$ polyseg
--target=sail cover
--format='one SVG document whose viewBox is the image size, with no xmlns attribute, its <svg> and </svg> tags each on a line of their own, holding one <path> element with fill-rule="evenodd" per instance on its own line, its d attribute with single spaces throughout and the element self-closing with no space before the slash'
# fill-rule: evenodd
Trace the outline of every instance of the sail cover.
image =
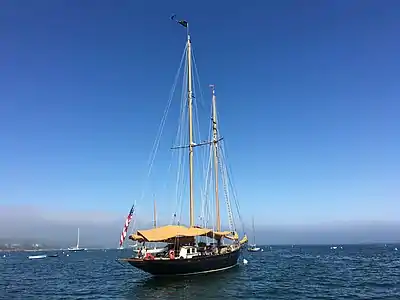
<svg viewBox="0 0 400 300">
<path fill-rule="evenodd" d="M 129 238 L 133 240 L 139 241 L 156 242 L 162 242 L 177 238 L 178 237 L 187 237 L 206 236 L 218 239 L 225 237 L 233 240 L 237 240 L 238 236 L 236 232 L 233 233 L 229 231 L 219 232 L 215 232 L 211 229 L 194 227 L 187 228 L 187 227 L 179 225 L 169 225 L 146 230 L 138 230 L 136 234 L 132 234 Z"/>
</svg>

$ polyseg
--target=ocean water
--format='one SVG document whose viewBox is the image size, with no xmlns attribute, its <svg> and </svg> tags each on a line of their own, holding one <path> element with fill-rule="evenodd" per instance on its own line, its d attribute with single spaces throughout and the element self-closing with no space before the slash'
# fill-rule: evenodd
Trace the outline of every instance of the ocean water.
<svg viewBox="0 0 400 300">
<path fill-rule="evenodd" d="M 225 272 L 172 279 L 157 279 L 136 270 L 128 265 L 116 262 L 116 258 L 130 255 L 130 250 L 99 250 L 71 253 L 67 256 L 61 252 L 59 257 L 34 260 L 28 260 L 27 256 L 32 254 L 27 252 L 13 253 L 0 253 L 0 299 L 297 299 L 400 299 L 400 251 L 395 251 L 396 245 L 368 245 L 356 246 L 344 245 L 342 249 L 333 250 L 328 246 L 263 247 L 265 252 L 250 253 L 243 251 L 243 257 L 249 262 L 244 266 L 242 257 L 238 267 Z"/>
</svg>

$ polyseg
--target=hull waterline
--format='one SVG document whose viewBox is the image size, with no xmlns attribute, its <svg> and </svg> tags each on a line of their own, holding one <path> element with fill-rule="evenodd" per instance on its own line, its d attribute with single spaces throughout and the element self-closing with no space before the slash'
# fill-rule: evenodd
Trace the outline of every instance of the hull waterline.
<svg viewBox="0 0 400 300">
<path fill-rule="evenodd" d="M 145 260 L 133 258 L 120 259 L 124 262 L 127 262 L 134 267 L 153 275 L 154 276 L 182 276 L 203 274 L 222 271 L 230 269 L 238 265 L 238 261 L 240 254 L 240 249 L 232 252 L 220 255 L 199 256 L 189 259 L 165 259 Z"/>
</svg>

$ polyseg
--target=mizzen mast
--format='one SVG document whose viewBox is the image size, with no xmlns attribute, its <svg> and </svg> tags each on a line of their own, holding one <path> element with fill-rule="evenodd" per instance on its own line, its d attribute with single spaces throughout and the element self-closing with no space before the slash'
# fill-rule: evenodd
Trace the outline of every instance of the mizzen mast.
<svg viewBox="0 0 400 300">
<path fill-rule="evenodd" d="M 216 214 L 216 227 L 217 231 L 221 231 L 220 212 L 220 207 L 218 194 L 218 145 L 217 147 L 218 142 L 217 121 L 216 102 L 215 87 L 214 85 L 210 85 L 210 87 L 212 91 L 212 122 L 213 138 L 212 142 L 213 146 L 214 160 L 214 172 L 215 188 L 215 192 Z"/>
</svg>

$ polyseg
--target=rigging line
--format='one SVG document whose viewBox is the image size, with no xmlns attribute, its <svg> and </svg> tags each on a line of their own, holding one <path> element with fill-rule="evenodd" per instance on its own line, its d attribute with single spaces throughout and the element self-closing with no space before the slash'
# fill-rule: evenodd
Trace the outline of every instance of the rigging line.
<svg viewBox="0 0 400 300">
<path fill-rule="evenodd" d="M 209 202 L 209 192 L 211 184 L 211 179 L 210 181 L 211 175 L 211 168 L 212 162 L 211 155 L 209 155 L 209 156 L 206 173 L 206 178 L 204 186 L 204 201 L 202 204 L 203 210 L 203 214 L 205 225 L 203 226 L 207 227 L 208 226 L 209 214 L 209 206 L 208 208 Z M 212 149 L 213 148 L 209 147 L 209 153 L 211 154 Z"/>
<path fill-rule="evenodd" d="M 231 231 L 236 230 L 235 221 L 233 217 L 233 215 L 231 207 L 231 200 L 229 194 L 229 176 L 228 171 L 226 167 L 226 158 L 224 155 L 224 148 L 222 144 L 219 148 L 220 159 L 218 160 L 219 164 L 219 168 L 221 172 L 222 181 L 223 185 L 225 200 L 227 208 L 228 218 L 229 222 L 229 226 Z M 217 124 L 217 131 L 219 131 L 219 124 Z"/>
<path fill-rule="evenodd" d="M 209 191 L 211 190 L 212 180 L 212 168 L 213 150 L 212 146 L 214 146 L 210 144 L 209 150 L 208 153 L 208 176 L 209 176 L 208 180 L 209 180 L 208 186 L 206 186 L 206 191 L 210 192 Z M 209 194 L 207 194 L 207 198 L 205 199 L 208 210 L 208 214 L 209 213 L 214 211 L 210 209 L 212 204 L 209 197 Z M 212 126 L 213 126 L 212 122 L 209 122 L 208 136 L 208 140 L 211 141 L 212 139 L 213 134 L 212 133 Z M 211 216 L 211 220 L 213 220 L 215 216 Z M 216 222 L 212 222 L 213 225 Z M 212 115 L 212 112 L 209 114 Z M 209 215 L 208 222 L 210 217 Z"/>
<path fill-rule="evenodd" d="M 185 122 L 187 117 L 186 104 L 186 98 L 187 82 L 186 78 L 187 74 L 187 60 L 185 60 L 185 66 L 182 79 L 181 102 L 180 121 L 178 125 L 179 141 L 182 141 L 186 139 L 187 126 L 182 126 Z M 177 154 L 178 160 L 178 166 L 176 180 L 175 194 L 176 200 L 174 212 L 174 219 L 176 219 L 176 215 L 178 210 L 181 205 L 182 199 L 182 192 L 179 188 L 180 183 L 184 184 L 184 174 L 185 176 L 183 160 L 184 154 L 183 149 L 179 149 Z M 180 218 L 178 215 L 178 220 Z"/>
<path fill-rule="evenodd" d="M 197 174 L 200 178 L 204 178 L 205 174 L 206 165 L 205 162 L 206 153 L 205 149 L 204 149 L 199 148 L 197 152 L 198 153 L 195 157 L 195 159 Z M 194 106 L 194 111 L 195 119 L 197 127 L 196 130 L 197 140 L 201 142 L 201 133 L 199 117 L 199 111 L 198 102 L 196 98 L 195 97 Z M 204 197 L 200 187 L 200 199 L 202 203 L 204 201 Z M 196 96 L 196 84 L 193 84 L 193 89 Z M 201 92 L 201 87 L 199 87 L 199 88 Z M 200 145 L 202 144 L 197 144 Z"/>
<path fill-rule="evenodd" d="M 180 222 L 181 214 L 181 210 L 183 200 L 182 199 L 184 191 L 186 174 L 185 175 L 184 160 L 185 153 L 182 149 L 178 149 L 178 161 L 179 165 L 178 166 L 176 186 L 175 192 L 176 196 L 176 200 L 174 214 L 175 220 L 178 214 L 178 222 Z M 181 114 L 180 133 L 180 141 L 186 140 L 187 136 L 187 130 L 188 130 L 187 126 L 182 126 L 187 122 L 186 98 L 187 80 L 186 82 L 187 68 L 187 63 L 185 66 L 185 72 L 183 78 L 181 98 L 182 116 Z M 181 190 L 178 186 L 182 186 Z"/>
<path fill-rule="evenodd" d="M 232 195 L 235 200 L 236 198 L 236 193 L 232 184 L 231 171 L 230 173 L 229 168 L 228 159 L 226 153 L 226 148 L 224 144 L 222 144 L 221 147 L 221 152 L 224 162 L 224 167 L 227 173 L 227 178 L 229 186 L 232 188 Z"/>
<path fill-rule="evenodd" d="M 230 164 L 227 164 L 227 167 L 229 175 L 229 179 L 234 196 L 236 199 L 238 198 L 237 193 L 237 191 L 235 187 L 233 175 L 231 168 L 232 168 Z M 224 146 L 223 150 L 226 161 L 229 161 L 228 156 L 227 150 L 226 149 L 225 142 L 224 140 L 223 146 Z M 240 204 L 238 200 L 236 201 L 237 203 L 238 208 L 240 211 Z"/>
<path fill-rule="evenodd" d="M 140 199 L 140 203 L 143 199 L 147 188 L 149 183 L 149 179 L 154 163 L 155 157 L 156 157 L 159 145 L 164 128 L 167 117 L 172 101 L 174 92 L 176 88 L 177 82 L 182 65 L 185 56 L 186 50 L 186 44 L 180 61 L 179 67 L 176 73 L 173 84 L 171 88 L 169 98 L 166 106 L 164 110 L 163 116 L 159 125 L 156 137 L 149 155 L 148 161 L 149 169 L 147 175 Z M 137 199 L 135 199 L 134 204 L 137 211 Z M 133 227 L 130 228 L 133 230 Z"/>
<path fill-rule="evenodd" d="M 213 216 L 214 210 L 210 208 L 213 207 L 212 198 L 210 201 L 210 192 L 212 188 L 212 165 L 213 151 L 212 144 L 210 144 L 210 147 L 204 147 L 204 163 L 206 178 L 204 185 L 204 195 L 202 204 L 204 213 L 203 214 L 205 226 L 207 229 L 211 218 L 211 220 L 214 220 L 214 214 Z M 208 140 L 211 140 L 212 130 L 212 123 L 210 121 L 209 126 L 208 134 L 209 134 Z M 210 223 L 212 223 L 212 229 L 214 229 L 215 223 L 214 221 Z"/>
<path fill-rule="evenodd" d="M 178 221 L 181 222 L 183 214 L 182 215 L 183 205 L 183 195 L 188 193 L 187 183 L 188 181 L 188 174 L 184 174 L 186 175 L 182 177 L 182 189 L 180 189 L 179 194 L 179 205 L 177 209 L 179 209 L 178 214 Z M 188 173 L 188 172 L 189 171 L 185 172 Z"/>
<path fill-rule="evenodd" d="M 198 103 L 200 104 L 200 107 L 204 106 L 204 96 L 203 91 L 201 88 L 201 83 L 199 73 L 197 66 L 195 62 L 194 54 L 193 53 L 194 68 L 196 76 L 195 76 L 197 80 L 197 84 L 199 88 L 200 92 L 200 98 L 195 100 L 195 106 L 196 112 L 199 116 L 200 115 L 200 111 Z M 203 153 L 202 151 L 203 165 L 204 166 L 201 166 L 203 170 L 203 174 L 205 174 L 207 170 L 208 165 L 207 160 L 207 155 L 210 154 L 206 151 L 207 147 L 206 146 Z M 211 141 L 212 139 L 212 122 L 210 122 L 209 125 L 208 133 L 208 137 L 207 141 Z M 198 127 L 200 130 L 200 126 L 198 116 L 197 117 L 197 122 L 199 127 Z M 199 134 L 199 138 L 201 138 L 200 133 Z M 202 198 L 202 201 L 204 201 L 204 198 Z M 208 111 L 207 114 L 209 113 Z"/>
<path fill-rule="evenodd" d="M 227 180 L 227 175 L 225 167 L 224 169 L 224 164 L 223 159 L 219 159 L 219 164 L 222 176 L 223 187 L 224 191 L 225 201 L 227 206 L 229 223 L 230 231 L 234 231 L 236 229 L 235 227 L 235 223 L 233 217 L 229 195 L 229 192 L 226 180 Z"/>
<path fill-rule="evenodd" d="M 181 62 L 180 63 L 179 68 L 175 76 L 174 82 L 172 87 L 170 91 L 170 95 L 168 101 L 168 103 L 164 111 L 164 114 L 158 130 L 158 137 L 153 145 L 154 154 L 152 160 L 151 159 L 150 169 L 148 175 L 148 177 L 151 173 L 151 171 L 154 161 L 158 148 L 165 124 L 166 120 L 172 101 L 174 92 L 176 88 L 177 82 L 182 65 L 183 60 L 185 55 L 186 47 L 186 45 L 184 51 L 184 52 L 181 58 Z"/>
<path fill-rule="evenodd" d="M 242 216 L 240 212 L 241 211 L 236 189 L 234 184 L 232 171 L 231 169 L 231 165 L 229 164 L 229 160 L 226 148 L 227 148 L 225 139 L 224 141 L 220 147 L 222 159 L 224 160 L 224 166 L 226 170 L 227 178 L 227 183 L 231 189 L 237 214 L 239 218 L 240 223 L 243 230 L 245 233 L 245 225 Z M 219 112 L 217 112 L 218 120 L 222 120 L 221 119 Z M 220 121 L 217 128 L 219 131 L 219 127 Z"/>
<path fill-rule="evenodd" d="M 183 99 L 184 89 L 185 88 L 182 88 L 181 92 L 180 111 L 178 118 L 178 127 L 175 138 L 174 143 L 174 144 L 178 143 L 181 138 L 182 132 L 182 126 L 183 120 L 185 117 L 185 107 Z M 182 160 L 180 159 L 181 153 L 179 150 L 177 154 L 176 151 L 171 151 L 171 158 L 169 168 L 168 167 L 169 173 L 172 166 L 172 164 L 176 157 L 178 157 L 177 162 L 178 160 L 178 165 L 176 171 L 176 185 L 178 185 L 179 180 L 180 176 Z M 185 65 L 183 77 L 183 82 L 182 87 L 185 87 L 184 86 L 184 79 L 186 75 L 186 59 L 185 61 Z M 174 222 L 175 217 L 176 213 L 176 209 L 175 207 L 174 213 L 172 217 L 172 222 Z M 175 193 L 174 197 L 176 198 L 175 205 L 176 207 L 178 200 L 177 193 Z M 167 184 L 166 182 L 165 187 L 165 189 Z M 175 191 L 178 188 L 176 187 Z M 186 56 L 186 52 L 185 50 L 185 54 Z"/>
<path fill-rule="evenodd" d="M 208 224 L 211 218 L 213 226 L 215 224 L 214 215 L 209 213 L 214 213 L 213 209 L 215 206 L 212 200 L 215 196 L 213 192 L 210 199 L 210 193 L 213 189 L 213 177 L 212 173 L 213 169 L 213 146 L 211 143 L 209 147 L 205 147 L 204 151 L 205 153 L 204 157 L 204 162 L 205 174 L 207 174 L 206 180 L 204 188 L 204 196 L 203 198 L 205 210 L 204 208 L 205 213 L 204 217 L 206 218 Z M 213 128 L 212 127 L 210 122 L 209 134 Z M 208 139 L 212 140 L 211 133 Z"/>
<path fill-rule="evenodd" d="M 201 189 L 202 197 L 202 202 L 201 204 L 202 210 L 203 226 L 208 228 L 208 221 L 207 223 L 208 211 L 207 206 L 209 182 L 210 178 L 210 173 L 209 168 L 211 160 L 207 163 L 208 168 L 206 168 L 205 174 L 204 187 L 203 185 Z M 206 165 L 206 161 L 204 161 L 205 166 Z M 207 147 L 204 148 L 208 149 Z"/>
<path fill-rule="evenodd" d="M 198 136 L 199 134 L 198 140 L 201 141 L 201 135 L 199 118 L 200 112 L 199 106 L 204 109 L 204 95 L 203 91 L 201 87 L 201 83 L 200 79 L 199 72 L 195 59 L 193 50 L 193 62 L 196 82 L 198 86 L 200 95 L 199 99 L 196 96 L 194 103 L 196 115 L 196 120 L 198 128 Z M 199 163 L 199 168 L 204 173 L 200 176 L 203 178 L 206 174 L 208 166 L 207 155 L 209 154 L 207 151 L 207 147 L 204 147 L 204 151 L 199 155 L 195 156 L 202 158 L 203 164 Z M 205 197 L 205 193 L 201 191 L 201 200 L 203 204 L 202 207 L 204 207 L 204 202 L 208 200 Z M 210 122 L 208 133 L 208 141 L 212 140 L 211 139 L 211 134 L 212 125 Z M 204 209 L 202 213 L 202 218 L 205 220 Z M 204 189 L 207 190 L 207 184 L 205 184 Z M 196 84 L 194 84 L 195 90 L 196 88 Z"/>
<path fill-rule="evenodd" d="M 140 203 L 142 201 L 145 195 L 145 192 L 148 185 L 149 177 L 150 177 L 154 162 L 158 149 L 159 144 L 160 142 L 161 136 L 163 132 L 166 120 L 172 101 L 174 92 L 176 88 L 177 82 L 182 65 L 185 56 L 186 50 L 186 44 L 185 46 L 181 58 L 178 69 L 175 76 L 173 84 L 171 88 L 169 98 L 166 106 L 164 110 L 163 116 L 159 125 L 156 137 L 151 150 L 150 153 L 147 164 L 149 165 L 149 169 L 147 175 L 140 199 Z M 137 211 L 137 199 L 134 199 L 134 205 Z M 133 227 L 130 228 L 133 229 Z"/>
<path fill-rule="evenodd" d="M 176 215 L 177 209 L 181 200 L 179 191 L 179 187 L 183 180 L 184 176 L 183 152 L 180 148 L 175 155 L 174 155 L 177 162 L 178 162 L 176 172 L 175 193 L 174 192 L 175 202 L 174 215 Z M 184 107 L 180 117 L 182 119 L 181 121 L 182 123 L 185 118 L 186 114 L 184 109 Z M 181 127 L 180 130 L 178 137 L 178 141 L 181 139 L 184 131 Z M 176 151 L 172 151 L 173 154 Z"/>
<path fill-rule="evenodd" d="M 200 87 L 201 87 L 200 78 L 195 58 L 193 52 L 193 61 L 197 82 Z M 204 97 L 203 90 L 200 88 L 200 92 L 201 97 L 199 101 L 200 105 L 201 108 L 205 111 L 207 110 L 204 101 Z M 213 137 L 212 130 L 212 122 L 210 122 L 209 125 L 209 131 L 208 141 L 212 140 L 212 135 Z M 214 208 L 216 204 L 216 199 L 214 195 L 213 197 L 215 203 L 213 203 L 209 201 L 208 202 L 209 205 L 215 204 Z M 213 221 L 214 217 L 214 210 L 209 207 L 211 212 L 212 212 L 212 216 L 211 218 Z M 210 161 L 212 158 L 212 153 L 211 151 L 210 154 Z M 204 161 L 206 161 L 205 156 L 206 158 L 206 154 L 204 154 Z M 216 222 L 212 222 L 214 229 L 215 223 Z M 212 181 L 213 180 L 210 180 L 210 186 Z M 212 147 L 210 147 L 210 149 L 212 152 Z M 211 117 L 212 115 L 212 111 L 210 115 Z M 211 170 L 212 172 L 212 168 L 211 166 Z M 207 113 L 209 113 L 208 110 Z"/>
<path fill-rule="evenodd" d="M 200 77 L 199 75 L 197 66 L 194 54 L 194 51 L 192 50 L 193 63 L 195 71 L 197 82 L 199 86 L 200 87 L 201 87 L 200 82 Z M 204 98 L 203 90 L 201 88 L 200 91 L 200 105 L 204 111 L 207 111 L 207 106 L 205 105 Z"/>
<path fill-rule="evenodd" d="M 198 142 L 195 144 L 200 143 L 201 140 L 200 125 L 198 113 L 197 100 L 193 101 L 193 108 L 194 116 L 196 124 L 195 129 L 195 135 L 194 133 L 195 138 Z M 196 156 L 194 156 L 197 172 L 199 170 L 199 166 L 200 162 L 199 159 L 200 154 L 199 152 L 202 150 L 196 152 L 198 153 Z M 193 91 L 196 96 L 196 85 L 193 85 Z"/>
<path fill-rule="evenodd" d="M 246 232 L 245 228 L 245 224 L 242 217 L 241 212 L 240 205 L 237 194 L 237 191 L 234 184 L 233 180 L 233 176 L 232 172 L 231 167 L 229 164 L 225 163 L 226 169 L 227 167 L 228 177 L 228 184 L 230 185 L 233 195 L 234 202 L 239 220 L 241 224 L 242 229 L 244 233 Z M 226 148 L 224 144 L 225 143 L 222 143 L 223 145 L 222 149 L 225 162 L 229 160 L 228 159 Z"/>
<path fill-rule="evenodd" d="M 194 59 L 194 54 L 192 51 L 193 64 L 194 66 L 195 76 L 194 76 L 197 81 L 197 83 L 200 93 L 200 98 L 197 98 L 197 93 L 195 93 L 196 97 L 193 99 L 195 100 L 194 103 L 196 114 L 196 118 L 197 126 L 199 137 L 198 141 L 201 141 L 201 135 L 200 128 L 199 115 L 200 113 L 198 108 L 198 104 L 200 101 L 200 106 L 202 105 L 204 98 L 203 92 L 201 86 L 198 69 Z M 193 85 L 194 91 L 196 90 L 196 84 Z"/>
<path fill-rule="evenodd" d="M 152 150 L 148 160 L 149 168 L 146 180 L 145 188 L 144 189 L 143 187 L 142 194 L 140 200 L 142 201 L 144 197 L 145 193 L 145 189 L 146 187 L 147 189 L 148 181 L 149 177 L 150 177 L 154 162 L 158 149 L 163 131 L 165 126 L 165 124 L 167 117 L 172 101 L 174 92 L 176 88 L 177 82 L 182 65 L 186 50 L 186 45 L 182 55 L 179 67 L 175 76 L 174 82 L 172 87 L 170 91 L 170 94 L 166 108 L 165 108 L 163 116 L 159 126 L 156 138 L 152 148 Z M 135 207 L 136 205 L 136 199 L 135 201 Z"/>
<path fill-rule="evenodd" d="M 180 96 L 181 101 L 180 106 L 180 111 L 177 122 L 178 124 L 176 135 L 174 140 L 174 144 L 178 143 L 180 139 L 182 128 L 182 124 L 184 117 L 185 109 L 183 101 L 182 102 L 183 88 L 181 92 L 181 98 Z M 169 170 L 172 166 L 172 162 L 174 157 L 176 153 L 175 151 L 171 151 L 171 159 L 169 167 Z M 184 78 L 186 74 L 186 72 L 185 70 L 183 76 Z M 185 64 L 185 68 L 184 70 L 186 69 L 186 62 Z M 184 86 L 184 85 L 185 84 L 181 85 Z M 180 154 L 180 152 L 177 153 Z"/>
<path fill-rule="evenodd" d="M 203 226 L 206 227 L 206 220 L 207 212 L 206 208 L 207 194 L 207 186 L 209 178 L 208 177 L 209 175 L 208 168 L 205 173 L 205 180 L 204 185 L 202 191 L 202 196 L 203 194 L 201 206 L 202 208 L 202 212 L 201 212 L 203 219 Z"/>
<path fill-rule="evenodd" d="M 213 210 L 211 210 L 212 204 L 209 197 L 209 193 L 212 188 L 212 168 L 213 150 L 212 145 L 211 143 L 209 148 L 205 147 L 208 151 L 208 159 L 209 160 L 205 160 L 205 165 L 207 161 L 207 181 L 204 188 L 205 188 L 205 197 L 204 201 L 205 201 L 204 205 L 206 206 L 205 210 L 207 214 L 207 223 L 209 222 L 210 216 L 212 221 L 214 218 L 214 216 L 209 214 L 213 212 Z M 208 140 L 212 140 L 212 122 L 209 122 L 209 128 L 208 132 L 209 132 Z M 213 225 L 216 222 L 212 222 Z"/>
</svg>

